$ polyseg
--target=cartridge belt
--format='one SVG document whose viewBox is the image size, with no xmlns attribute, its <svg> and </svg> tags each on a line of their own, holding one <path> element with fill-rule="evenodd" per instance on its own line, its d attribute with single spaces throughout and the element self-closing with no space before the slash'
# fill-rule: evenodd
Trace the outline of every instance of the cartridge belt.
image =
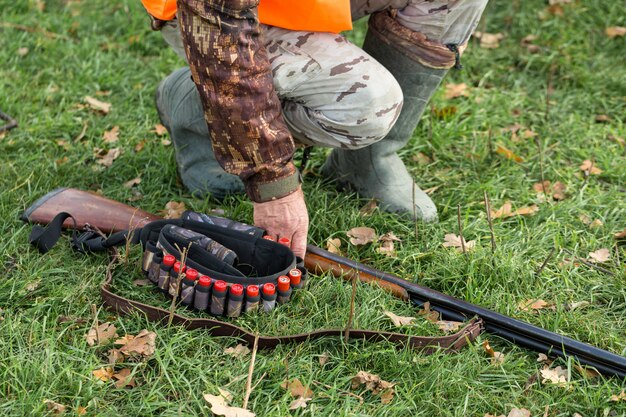
<svg viewBox="0 0 626 417">
<path fill-rule="evenodd" d="M 106 271 L 106 277 L 101 286 L 101 295 L 106 306 L 122 314 L 141 312 L 151 321 L 180 325 L 190 330 L 202 328 L 214 336 L 236 337 L 251 346 L 256 342 L 259 348 L 273 348 L 281 344 L 300 343 L 313 339 L 332 336 L 373 341 L 387 341 L 419 350 L 427 354 L 438 351 L 454 352 L 476 339 L 482 330 L 482 320 L 476 318 L 467 322 L 466 326 L 454 334 L 438 337 L 415 336 L 392 332 L 357 329 L 321 329 L 306 333 L 282 336 L 261 336 L 247 331 L 231 323 L 211 318 L 192 318 L 170 311 L 123 297 L 112 290 L 113 272 L 118 257 L 116 247 L 128 243 L 142 243 L 144 247 L 143 265 L 155 264 L 154 259 L 159 257 L 159 241 L 163 248 L 160 255 L 169 249 L 164 244 L 170 232 L 177 232 L 164 226 L 172 225 L 203 234 L 207 233 L 221 244 L 239 240 L 246 234 L 243 242 L 235 242 L 234 247 L 227 247 L 242 257 L 235 261 L 257 274 L 248 278 L 244 273 L 229 275 L 232 270 L 225 267 L 223 271 L 212 270 L 213 276 L 232 280 L 230 286 L 239 285 L 243 282 L 249 286 L 268 283 L 295 268 L 306 274 L 299 259 L 285 246 L 262 238 L 264 233 L 261 229 L 231 221 L 190 212 L 177 220 L 158 220 L 150 223 L 139 230 L 118 232 L 107 237 L 89 227 L 81 234 L 77 233 L 76 222 L 70 213 L 60 212 L 46 227 L 34 226 L 29 239 L 43 254 L 49 251 L 56 243 L 61 234 L 64 221 L 69 218 L 74 224 L 71 247 L 80 252 L 111 250 L 112 257 Z M 215 265 L 215 259 L 203 253 L 198 259 L 193 244 L 188 245 L 189 249 L 185 250 L 177 243 L 170 243 L 170 250 L 175 253 L 189 255 L 188 264 L 196 267 L 203 273 Z M 267 266 L 259 263 L 268 252 L 276 251 L 276 256 L 266 260 Z M 231 261 L 232 257 L 225 256 L 222 260 Z M 162 232 L 166 236 L 160 240 Z M 246 255 L 245 249 L 252 251 Z M 228 311 L 226 307 L 221 314 Z"/>
</svg>

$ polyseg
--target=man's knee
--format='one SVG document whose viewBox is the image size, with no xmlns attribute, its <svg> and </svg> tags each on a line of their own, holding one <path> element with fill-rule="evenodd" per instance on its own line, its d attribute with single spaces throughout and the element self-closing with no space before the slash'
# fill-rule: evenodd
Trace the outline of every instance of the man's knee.
<svg viewBox="0 0 626 417">
<path fill-rule="evenodd" d="M 368 146 L 383 139 L 391 129 L 399 116 L 403 103 L 403 96 L 401 88 L 393 76 L 385 70 L 385 72 L 378 72 L 376 76 L 356 79 L 346 84 L 346 88 L 337 94 L 335 101 L 336 107 L 316 112 L 319 125 L 338 143 L 337 147 L 356 149 Z M 342 103 L 347 96 L 351 96 L 349 102 Z"/>
</svg>

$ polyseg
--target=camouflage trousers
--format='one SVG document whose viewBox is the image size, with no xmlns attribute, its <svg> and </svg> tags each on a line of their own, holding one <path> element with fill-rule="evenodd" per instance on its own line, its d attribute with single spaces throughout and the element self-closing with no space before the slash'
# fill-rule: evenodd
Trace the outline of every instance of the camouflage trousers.
<svg viewBox="0 0 626 417">
<path fill-rule="evenodd" d="M 348 149 L 356 149 L 368 146 L 384 138 L 399 116 L 403 101 L 402 90 L 392 75 L 379 63 L 360 48 L 345 39 L 342 35 L 320 32 L 293 31 L 276 27 L 264 26 L 265 45 L 270 59 L 275 90 L 282 103 L 284 117 L 296 143 Z M 488 0 L 350 0 L 353 20 L 375 12 L 391 8 L 398 10 L 394 17 L 402 26 L 423 34 L 430 40 L 444 44 L 464 45 L 477 25 Z M 161 31 L 165 39 L 178 55 L 186 59 L 178 25 L 175 20 L 166 25 Z M 199 98 L 186 94 L 186 100 L 197 100 L 197 118 L 187 114 L 185 119 L 203 123 L 203 112 Z M 188 77 L 189 84 L 194 82 Z"/>
</svg>

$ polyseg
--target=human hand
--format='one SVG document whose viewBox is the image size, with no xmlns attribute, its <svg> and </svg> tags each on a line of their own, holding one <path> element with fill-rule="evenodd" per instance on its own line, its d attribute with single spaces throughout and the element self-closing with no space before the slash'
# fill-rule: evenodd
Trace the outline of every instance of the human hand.
<svg viewBox="0 0 626 417">
<path fill-rule="evenodd" d="M 299 187 L 297 191 L 283 198 L 261 203 L 254 203 L 254 224 L 258 227 L 265 229 L 269 235 L 278 239 L 284 237 L 290 239 L 292 251 L 299 257 L 304 258 L 306 247 L 309 222 L 308 212 L 306 206 L 302 189 Z"/>
</svg>

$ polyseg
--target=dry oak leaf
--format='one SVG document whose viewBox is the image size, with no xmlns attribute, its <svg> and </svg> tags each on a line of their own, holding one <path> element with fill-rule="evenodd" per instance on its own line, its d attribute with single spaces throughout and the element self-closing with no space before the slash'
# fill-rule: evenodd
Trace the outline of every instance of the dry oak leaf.
<svg viewBox="0 0 626 417">
<path fill-rule="evenodd" d="M 463 322 L 439 320 L 434 323 L 439 327 L 439 329 L 447 333 L 456 331 L 461 327 L 462 327 L 464 323 Z"/>
<path fill-rule="evenodd" d="M 499 41 L 503 39 L 504 35 L 501 33 L 495 33 L 495 34 L 483 32 L 476 31 L 473 36 L 480 39 L 480 47 L 487 49 L 494 49 L 499 47 Z"/>
<path fill-rule="evenodd" d="M 539 353 L 537 358 L 536 362 L 540 362 L 540 363 L 544 362 L 548 362 L 549 360 L 549 358 L 543 353 Z"/>
<path fill-rule="evenodd" d="M 623 401 L 626 402 L 626 391 L 622 390 L 620 394 L 616 395 L 615 394 L 610 397 L 610 401 L 615 402 Z"/>
<path fill-rule="evenodd" d="M 520 215 L 530 215 L 534 214 L 539 211 L 539 207 L 537 205 L 533 205 L 517 209 L 513 212 L 512 209 L 511 202 L 506 201 L 501 208 L 495 211 L 491 210 L 491 215 L 492 219 L 503 218 L 507 218 Z"/>
<path fill-rule="evenodd" d="M 562 183 L 558 181 L 553 184 L 547 180 L 545 181 L 536 183 L 533 186 L 534 191 L 538 193 L 544 193 L 544 189 L 547 195 L 551 195 L 554 200 L 561 200 L 565 199 L 566 186 Z"/>
<path fill-rule="evenodd" d="M 588 256 L 588 260 L 593 263 L 602 263 L 607 262 L 610 258 L 610 253 L 609 249 L 603 248 L 593 252 L 590 252 Z"/>
<path fill-rule="evenodd" d="M 226 398 L 221 395 L 217 396 L 209 394 L 204 394 L 203 397 L 206 402 L 210 404 L 212 413 L 219 416 L 230 417 L 255 417 L 256 414 L 248 410 L 242 408 L 229 406 Z"/>
<path fill-rule="evenodd" d="M 230 355 L 234 357 L 241 357 L 245 356 L 250 353 L 250 349 L 242 344 L 239 344 L 234 347 L 226 348 L 224 351 L 225 354 Z"/>
<path fill-rule="evenodd" d="M 167 132 L 167 131 L 166 127 L 161 124 L 156 124 L 155 126 L 154 124 L 154 129 L 150 131 L 150 133 L 154 133 L 159 136 L 162 136 L 166 134 Z"/>
<path fill-rule="evenodd" d="M 115 384 L 117 388 L 131 387 L 131 388 L 136 386 L 135 380 L 131 376 L 131 369 L 123 368 L 118 372 L 112 375 L 112 378 L 118 380 Z"/>
<path fill-rule="evenodd" d="M 161 214 L 163 214 L 165 219 L 171 219 L 180 218 L 186 209 L 184 202 L 180 202 L 170 201 L 165 205 L 165 210 L 161 211 Z"/>
<path fill-rule="evenodd" d="M 615 26 L 613 27 L 608 27 L 605 29 L 605 33 L 607 37 L 611 38 L 620 37 L 626 35 L 626 27 Z"/>
<path fill-rule="evenodd" d="M 533 42 L 538 38 L 536 35 L 530 34 L 521 39 L 520 45 L 528 50 L 528 52 L 532 53 L 536 53 L 540 51 L 540 47 L 539 46 L 534 44 Z"/>
<path fill-rule="evenodd" d="M 327 250 L 331 253 L 337 254 L 341 254 L 341 250 L 340 249 L 341 245 L 341 241 L 338 237 L 333 239 L 328 239 L 326 243 L 326 246 Z"/>
<path fill-rule="evenodd" d="M 129 189 L 141 183 L 141 181 L 142 181 L 140 177 L 136 177 L 124 183 L 123 185 L 125 188 L 129 188 Z"/>
<path fill-rule="evenodd" d="M 464 244 L 466 252 L 471 250 L 475 247 L 476 241 L 474 240 L 468 241 L 455 234 L 449 233 L 444 236 L 444 242 L 442 245 L 445 247 L 453 247 L 462 252 L 462 248 Z M 460 240 L 463 239 L 463 241 Z"/>
<path fill-rule="evenodd" d="M 110 349 L 107 353 L 107 360 L 109 365 L 115 365 L 116 363 L 123 362 L 124 360 L 124 356 L 120 351 L 119 349 Z"/>
<path fill-rule="evenodd" d="M 40 281 L 33 281 L 25 286 L 25 290 L 28 292 L 32 292 L 36 290 L 39 287 Z"/>
<path fill-rule="evenodd" d="M 319 363 L 321 366 L 325 365 L 328 361 L 330 357 L 329 353 L 325 352 L 323 354 L 319 356 Z"/>
<path fill-rule="evenodd" d="M 531 417 L 531 415 L 530 411 L 524 408 L 523 409 L 513 408 L 506 417 Z"/>
<path fill-rule="evenodd" d="M 512 151 L 508 149 L 503 146 L 498 144 L 496 148 L 496 153 L 500 154 L 501 155 L 507 159 L 512 160 L 518 163 L 519 163 L 523 162 L 523 158 L 517 155 Z"/>
<path fill-rule="evenodd" d="M 105 131 L 103 134 L 103 139 L 105 143 L 114 143 L 118 141 L 119 139 L 119 126 L 114 126 L 111 130 Z"/>
<path fill-rule="evenodd" d="M 118 337 L 115 325 L 111 323 L 106 322 L 90 329 L 86 335 L 86 340 L 89 346 L 99 345 L 105 343 L 114 338 Z"/>
<path fill-rule="evenodd" d="M 389 317 L 395 326 L 399 327 L 402 326 L 411 324 L 416 318 L 415 317 L 403 316 L 399 316 L 389 311 L 384 311 L 383 314 Z"/>
<path fill-rule="evenodd" d="M 347 232 L 347 235 L 350 239 L 350 243 L 357 246 L 359 245 L 363 245 L 376 241 L 377 237 L 375 230 L 371 228 L 367 227 L 355 227 Z"/>
<path fill-rule="evenodd" d="M 430 309 L 430 302 L 428 301 L 423 304 L 423 309 L 418 311 L 418 316 L 424 316 L 424 319 L 432 323 L 436 323 L 439 319 L 439 313 Z"/>
<path fill-rule="evenodd" d="M 286 380 L 281 383 L 281 387 L 289 391 L 291 395 L 295 397 L 312 398 L 314 394 L 312 390 L 302 384 L 298 378 L 294 378 L 293 380 L 289 381 Z"/>
<path fill-rule="evenodd" d="M 17 52 L 18 56 L 22 57 L 26 56 L 29 52 L 29 49 L 25 47 L 22 47 L 17 50 Z"/>
<path fill-rule="evenodd" d="M 582 164 L 581 164 L 579 168 L 580 170 L 585 172 L 586 175 L 598 175 L 602 173 L 603 171 L 595 166 L 595 164 L 590 160 L 584 160 Z"/>
<path fill-rule="evenodd" d="M 551 369 L 546 366 L 545 368 L 540 371 L 541 377 L 544 384 L 548 382 L 559 386 L 563 386 L 567 385 L 568 381 L 568 373 L 567 369 L 564 369 L 560 366 L 555 367 L 557 368 Z"/>
<path fill-rule="evenodd" d="M 470 94 L 469 90 L 469 86 L 464 83 L 457 84 L 449 83 L 445 85 L 445 91 L 444 95 L 446 99 L 451 99 L 463 96 L 468 98 Z"/>
<path fill-rule="evenodd" d="M 97 378 L 99 380 L 105 382 L 109 381 L 112 377 L 114 373 L 113 368 L 111 367 L 104 367 L 106 368 L 102 368 L 92 371 L 93 376 Z"/>
<path fill-rule="evenodd" d="M 522 311 L 536 311 L 541 310 L 547 308 L 554 308 L 554 306 L 547 302 L 541 299 L 528 299 L 518 303 L 518 308 Z"/>
<path fill-rule="evenodd" d="M 76 409 L 76 414 L 79 416 L 84 416 L 87 412 L 87 408 L 82 406 L 78 406 Z"/>
<path fill-rule="evenodd" d="M 389 257 L 395 257 L 396 255 L 393 241 L 401 241 L 401 239 L 396 236 L 393 232 L 388 232 L 380 237 L 379 240 L 383 244 L 375 250 L 379 253 L 383 254 Z"/>
<path fill-rule="evenodd" d="M 85 96 L 84 99 L 87 104 L 94 110 L 95 110 L 104 114 L 108 114 L 113 106 L 110 103 L 104 102 L 89 96 Z"/>
<path fill-rule="evenodd" d="M 587 379 L 591 379 L 599 377 L 601 374 L 594 369 L 594 368 L 582 366 L 577 364 L 574 364 L 575 369 L 582 375 L 586 377 Z"/>
<path fill-rule="evenodd" d="M 385 404 L 390 403 L 393 397 L 395 383 L 391 383 L 383 380 L 378 376 L 364 371 L 359 371 L 352 379 L 352 389 L 355 389 L 362 384 L 364 384 L 367 390 L 371 391 L 373 395 L 381 394 L 381 402 Z"/>
<path fill-rule="evenodd" d="M 416 162 L 420 165 L 428 165 L 432 162 L 432 158 L 431 158 L 427 155 L 421 152 L 418 152 L 418 153 L 412 156 L 411 159 L 412 161 Z"/>
<path fill-rule="evenodd" d="M 376 199 L 372 199 L 362 207 L 359 211 L 360 214 L 364 216 L 368 216 L 372 214 L 378 206 L 377 205 L 377 201 Z"/>
<path fill-rule="evenodd" d="M 292 401 L 289 406 L 289 410 L 295 410 L 299 408 L 306 408 L 308 404 L 307 404 L 311 399 L 312 398 L 299 397 L 298 398 Z"/>
<path fill-rule="evenodd" d="M 115 341 L 115 345 L 121 345 L 120 352 L 128 356 L 136 354 L 145 357 L 151 356 L 154 352 L 155 348 L 156 333 L 148 331 L 147 329 L 143 329 L 135 336 L 131 335 L 127 335 Z"/>
<path fill-rule="evenodd" d="M 121 154 L 121 148 L 115 148 L 108 150 L 97 148 L 94 151 L 94 158 L 96 158 L 96 163 L 101 165 L 105 167 L 110 167 L 113 163 L 114 160 L 118 158 Z"/>
<path fill-rule="evenodd" d="M 619 239 L 626 238 L 626 228 L 620 232 L 616 232 L 614 235 L 615 239 Z"/>
<path fill-rule="evenodd" d="M 46 406 L 47 410 L 54 415 L 60 415 L 65 413 L 67 407 L 66 406 L 51 400 L 47 399 L 43 401 Z"/>
</svg>

